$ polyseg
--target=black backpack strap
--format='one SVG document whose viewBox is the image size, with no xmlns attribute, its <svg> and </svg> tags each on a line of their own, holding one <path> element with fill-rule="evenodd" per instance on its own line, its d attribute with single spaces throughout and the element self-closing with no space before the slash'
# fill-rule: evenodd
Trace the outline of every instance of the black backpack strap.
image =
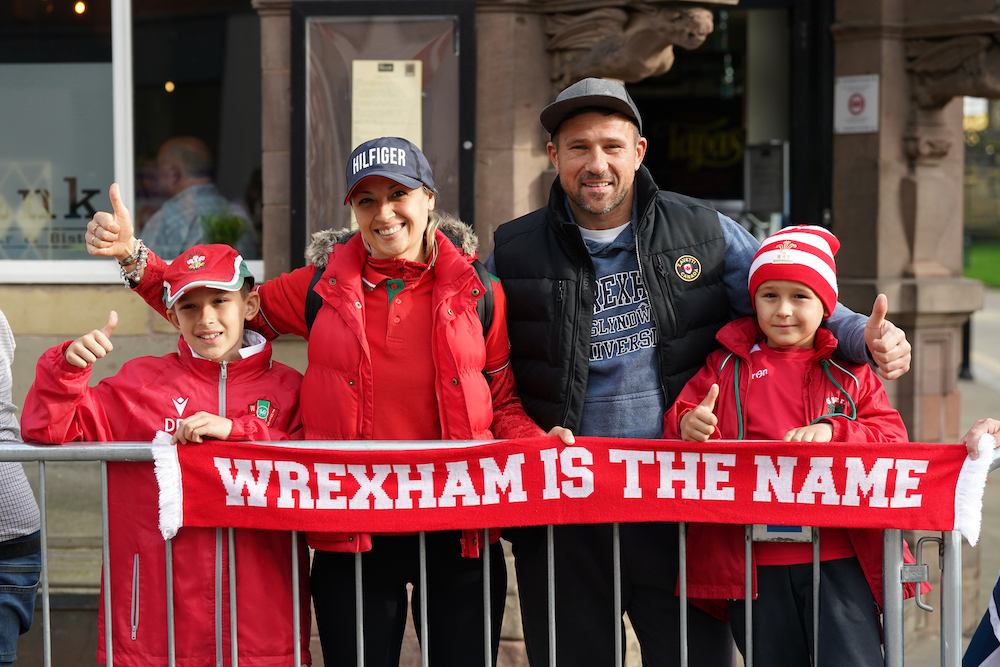
<svg viewBox="0 0 1000 667">
<path fill-rule="evenodd" d="M 491 276 L 483 263 L 478 260 L 474 260 L 472 264 L 477 276 L 483 284 L 485 288 L 484 292 L 479 298 L 477 302 L 477 313 L 481 322 L 483 330 L 485 336 L 488 332 L 492 323 L 494 304 L 494 296 Z"/>
<path fill-rule="evenodd" d="M 307 330 L 311 332 L 312 325 L 322 304 L 322 299 L 319 294 L 314 289 L 325 272 L 325 268 L 316 267 L 315 271 L 308 288 L 305 300 L 304 316 Z"/>
<path fill-rule="evenodd" d="M 483 263 L 478 260 L 474 260 L 472 264 L 477 276 L 483 284 L 485 289 L 477 301 L 476 309 L 482 326 L 484 338 L 488 335 L 489 330 L 492 323 L 494 304 L 494 294 L 491 276 Z M 492 378 L 484 369 L 483 374 L 488 384 L 492 383 Z"/>
</svg>

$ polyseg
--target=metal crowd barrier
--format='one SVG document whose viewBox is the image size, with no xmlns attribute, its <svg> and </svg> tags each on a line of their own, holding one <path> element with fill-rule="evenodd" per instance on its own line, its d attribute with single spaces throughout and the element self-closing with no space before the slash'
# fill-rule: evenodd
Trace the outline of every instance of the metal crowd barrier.
<svg viewBox="0 0 1000 667">
<path fill-rule="evenodd" d="M 941 573 L 941 667 L 960 667 L 962 654 L 961 591 L 961 536 L 957 531 L 943 532 L 940 537 L 922 537 L 915 550 L 918 564 L 904 564 L 901 529 L 883 530 L 883 622 L 885 667 L 904 666 L 903 583 L 917 582 L 916 605 L 927 611 L 933 610 L 920 599 L 919 582 L 928 581 L 928 565 L 920 562 L 922 544 L 927 541 L 938 542 Z M 0 447 L 0 461 L 37 462 L 41 523 L 42 571 L 41 575 L 43 654 L 44 667 L 51 667 L 51 622 L 48 569 L 45 462 L 51 461 L 101 461 L 103 581 L 110 582 L 107 470 L 107 461 L 153 461 L 149 443 L 107 443 L 98 445 L 68 445 L 57 447 L 18 444 Z M 547 526 L 547 540 L 549 667 L 557 667 L 555 573 L 553 526 Z M 680 654 L 682 666 L 688 667 L 686 553 L 686 523 L 679 523 Z M 484 529 L 482 554 L 484 578 L 483 588 L 485 667 L 493 666 L 492 642 L 489 529 Z M 428 642 L 426 544 L 423 531 L 419 535 L 421 625 L 419 631 L 422 667 L 429 667 Z M 229 550 L 230 649 L 232 666 L 239 666 L 237 635 L 236 567 L 232 528 L 228 528 Z M 294 664 L 301 665 L 300 609 L 297 533 L 291 531 L 292 559 L 293 622 L 295 629 Z M 363 618 L 362 553 L 355 554 L 355 584 L 357 665 L 365 667 Z M 819 532 L 813 530 L 813 667 L 821 667 L 818 648 L 819 624 Z M 171 541 L 165 542 L 167 575 L 168 665 L 175 667 Z M 619 524 L 613 524 L 614 608 L 616 619 L 622 619 L 621 562 Z M 112 631 L 110 585 L 103 588 L 107 667 L 113 667 Z M 746 557 L 745 590 L 752 590 L 752 525 L 745 528 Z M 746 608 L 746 646 L 745 667 L 753 667 L 752 603 Z M 622 667 L 624 653 L 622 623 L 615 624 L 616 667 Z M 1000 467 L 1000 450 L 995 451 L 991 471 Z M 349 443 L 336 443 L 340 449 Z M 216 538 L 221 540 L 221 527 Z"/>
</svg>

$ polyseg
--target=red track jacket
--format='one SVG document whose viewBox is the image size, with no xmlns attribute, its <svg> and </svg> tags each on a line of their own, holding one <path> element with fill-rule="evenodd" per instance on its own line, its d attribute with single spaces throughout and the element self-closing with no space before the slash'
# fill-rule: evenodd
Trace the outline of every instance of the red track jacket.
<svg viewBox="0 0 1000 667">
<path fill-rule="evenodd" d="M 841 398 L 840 391 L 827 377 L 819 361 L 828 359 L 831 374 L 842 387 L 850 393 L 857 410 L 857 419 L 833 418 L 825 420 L 833 427 L 833 442 L 907 442 L 908 435 L 898 412 L 891 407 L 881 382 L 869 367 L 830 359 L 838 342 L 829 330 L 821 327 L 817 332 L 812 370 L 802 383 L 803 400 L 816 417 L 828 413 L 827 397 Z M 712 384 L 719 384 L 719 396 L 714 410 L 719 421 L 712 438 L 737 439 L 739 432 L 735 395 L 737 384 L 741 402 L 745 404 L 753 369 L 750 364 L 750 350 L 764 338 L 753 317 L 745 317 L 725 325 L 715 337 L 724 346 L 710 354 L 704 366 L 686 385 L 664 418 L 664 438 L 680 439 L 680 418 L 696 407 L 707 394 Z M 744 530 L 742 525 L 690 524 L 688 534 L 688 596 L 693 599 L 712 600 L 745 599 Z M 849 536 L 877 604 L 882 607 L 882 534 L 880 530 L 848 529 Z M 725 620 L 725 604 L 700 604 Z M 904 559 L 910 563 L 916 562 L 904 544 Z M 912 597 L 914 584 L 905 584 L 905 596 Z M 739 378 L 735 378 L 733 358 L 739 358 Z M 754 569 L 753 595 L 756 599 L 756 575 Z"/>
<path fill-rule="evenodd" d="M 118 374 L 89 389 L 90 368 L 80 369 L 65 362 L 64 354 L 69 342 L 48 350 L 38 361 L 34 383 L 26 398 L 21 424 L 25 441 L 59 444 L 72 441 L 151 441 L 157 430 L 174 431 L 177 419 L 205 410 L 233 419 L 232 440 L 282 440 L 301 437 L 301 422 L 297 405 L 301 378 L 297 371 L 271 360 L 270 344 L 257 336 L 264 350 L 244 359 L 223 364 L 193 357 L 182 337 L 176 353 L 160 357 L 144 357 L 125 363 Z M 110 462 L 108 467 L 108 486 L 113 654 L 115 665 L 142 666 L 167 662 L 166 570 L 165 544 L 158 530 L 158 492 L 152 462 Z M 290 667 L 293 663 L 292 552 L 289 532 L 235 529 L 237 632 L 240 664 L 250 667 Z M 230 665 L 228 542 L 226 530 L 184 527 L 172 541 L 176 662 L 179 667 L 215 667 L 218 650 L 222 664 Z M 303 544 L 299 543 L 302 657 L 309 663 L 309 619 L 308 558 Z M 104 598 L 102 594 L 97 661 L 105 664 Z M 271 412 L 266 421 L 253 416 L 262 404 Z"/>
</svg>

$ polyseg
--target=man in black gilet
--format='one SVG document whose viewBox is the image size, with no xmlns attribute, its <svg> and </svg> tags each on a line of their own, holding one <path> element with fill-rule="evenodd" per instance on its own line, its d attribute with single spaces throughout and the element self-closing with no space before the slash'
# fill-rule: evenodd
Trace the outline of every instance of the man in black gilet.
<svg viewBox="0 0 1000 667">
<path fill-rule="evenodd" d="M 664 411 L 716 345 L 714 335 L 726 321 L 752 314 L 747 287 L 749 265 L 759 245 L 748 232 L 705 202 L 659 189 L 642 163 L 647 145 L 639 112 L 621 83 L 591 78 L 571 85 L 541 112 L 540 121 L 552 137 L 546 148 L 558 175 L 547 206 L 497 228 L 494 252 L 486 266 L 501 279 L 507 295 L 511 359 L 522 401 L 529 415 L 545 430 L 560 424 L 579 435 L 633 438 L 660 438 Z M 555 531 L 555 600 L 557 661 L 559 665 L 609 667 L 615 664 L 615 629 L 623 620 L 614 617 L 611 525 L 556 526 Z M 679 666 L 678 533 L 677 524 L 621 524 L 622 605 L 638 634 L 645 666 Z M 504 530 L 513 543 L 528 659 L 533 667 L 549 665 L 545 527 Z M 841 356 L 860 363 L 874 359 L 884 377 L 897 377 L 909 368 L 910 347 L 902 331 L 884 319 L 886 298 L 880 296 L 870 319 L 838 306 L 828 324 L 841 342 Z M 700 667 L 731 666 L 736 654 L 728 624 L 688 605 L 690 665 Z"/>
</svg>

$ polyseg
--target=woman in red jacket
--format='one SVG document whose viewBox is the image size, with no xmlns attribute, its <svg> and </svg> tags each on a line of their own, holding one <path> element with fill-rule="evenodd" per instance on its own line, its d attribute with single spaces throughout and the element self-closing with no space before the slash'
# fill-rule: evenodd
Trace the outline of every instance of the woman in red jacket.
<svg viewBox="0 0 1000 667">
<path fill-rule="evenodd" d="M 424 154 L 408 140 L 390 137 L 369 141 L 355 149 L 347 165 L 347 199 L 357 219 L 359 233 L 327 232 L 316 235 L 306 257 L 310 265 L 260 285 L 261 311 L 250 326 L 270 337 L 290 332 L 307 338 L 309 363 L 302 385 L 301 407 L 306 439 L 430 440 L 514 438 L 544 434 L 526 415 L 517 396 L 509 362 L 505 297 L 498 280 L 484 286 L 475 270 L 477 239 L 464 224 L 436 211 L 433 175 Z M 308 536 L 315 552 L 311 584 L 324 657 L 328 664 L 356 664 L 354 553 L 363 552 L 364 652 L 366 665 L 397 665 L 406 617 L 406 584 L 413 584 L 414 610 L 421 595 L 416 535 L 325 534 Z M 483 572 L 479 562 L 462 555 L 478 556 L 476 531 L 427 534 L 427 597 L 430 658 L 436 666 L 466 665 L 484 655 Z M 130 218 L 113 184 L 111 191 L 114 214 L 98 213 L 88 226 L 87 241 L 92 254 L 116 256 L 123 265 L 123 273 L 154 308 L 164 263 L 151 252 L 146 255 L 133 235 Z M 492 655 L 496 658 L 506 585 L 502 553 L 495 535 L 491 541 Z M 493 315 L 487 332 L 477 314 L 477 304 L 487 287 L 492 287 Z M 322 299 L 311 324 L 306 305 L 312 291 Z M 557 426 L 550 433 L 572 442 L 570 432 Z"/>
</svg>

